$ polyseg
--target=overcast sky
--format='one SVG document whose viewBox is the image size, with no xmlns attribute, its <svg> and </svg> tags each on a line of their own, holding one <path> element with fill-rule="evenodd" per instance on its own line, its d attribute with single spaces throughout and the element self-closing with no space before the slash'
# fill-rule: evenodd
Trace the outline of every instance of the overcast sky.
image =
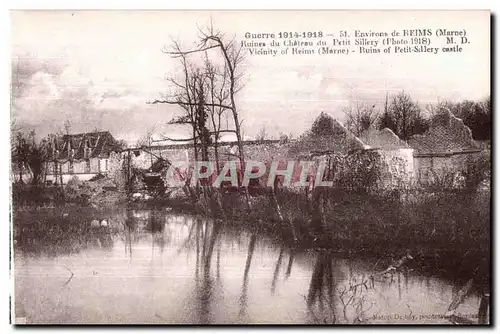
<svg viewBox="0 0 500 334">
<path fill-rule="evenodd" d="M 298 135 L 310 127 L 315 117 L 323 110 L 342 121 L 343 115 L 341 109 L 357 98 L 380 108 L 387 92 L 406 91 L 423 106 L 441 100 L 481 99 L 490 95 L 489 13 L 481 12 L 357 12 L 218 12 L 105 12 L 12 12 L 12 118 L 17 125 L 35 129 L 40 136 L 62 129 L 66 119 L 71 122 L 73 132 L 89 131 L 95 128 L 110 131 L 115 137 L 132 143 L 153 128 L 170 136 L 181 136 L 184 130 L 165 125 L 180 109 L 175 106 L 145 104 L 167 91 L 166 76 L 178 74 L 178 63 L 160 50 L 175 37 L 187 47 L 196 39 L 197 25 L 203 27 L 212 19 L 218 29 L 241 40 L 246 32 L 313 31 L 336 32 L 341 29 L 387 31 L 394 29 L 431 28 L 466 29 L 470 43 L 465 52 L 459 54 L 415 55 L 284 56 L 272 57 L 248 55 L 244 64 L 246 85 L 237 97 L 245 134 L 253 137 L 264 124 L 271 136 L 283 132 Z"/>
</svg>

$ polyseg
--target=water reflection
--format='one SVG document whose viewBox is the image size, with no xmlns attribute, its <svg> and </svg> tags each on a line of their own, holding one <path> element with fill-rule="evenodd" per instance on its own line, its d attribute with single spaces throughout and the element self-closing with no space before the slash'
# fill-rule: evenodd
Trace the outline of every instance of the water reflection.
<svg viewBox="0 0 500 334">
<path fill-rule="evenodd" d="M 93 247 L 97 248 L 110 249 L 113 247 L 113 241 L 111 233 L 108 226 L 101 226 L 97 227 L 93 227 L 89 233 L 90 237 L 90 243 Z"/>
<path fill-rule="evenodd" d="M 294 256 L 295 250 L 293 247 L 291 250 L 290 248 L 290 252 L 288 264 L 285 276 L 285 280 L 289 278 L 291 274 L 292 270 Z"/>
<path fill-rule="evenodd" d="M 199 304 L 199 323 L 204 324 L 212 323 L 210 313 L 213 295 L 214 293 L 214 282 L 211 273 L 212 256 L 217 239 L 220 226 L 212 223 L 204 222 L 200 219 L 196 219 L 196 224 L 201 227 L 203 237 L 202 251 L 200 255 L 200 261 L 199 261 L 201 276 L 197 282 L 196 297 Z"/>
<path fill-rule="evenodd" d="M 133 216 L 133 211 L 129 209 L 130 210 L 126 210 L 126 216 L 124 224 L 125 243 L 125 254 L 128 254 L 131 259 L 132 257 L 132 233 L 135 229 L 136 225 L 136 223 Z"/>
<path fill-rule="evenodd" d="M 257 237 L 254 233 L 251 237 L 249 243 L 248 250 L 243 277 L 243 281 L 240 298 L 240 309 L 239 313 L 240 321 L 246 319 L 247 313 L 246 308 L 247 310 L 247 302 L 248 280 L 248 275 L 249 273 Z"/>
<path fill-rule="evenodd" d="M 462 317 L 474 323 L 488 322 L 489 295 L 469 294 L 457 308 L 453 320 L 442 317 L 462 286 L 404 269 L 373 275 L 383 271 L 377 259 L 326 252 L 303 252 L 254 233 L 248 233 L 205 218 L 173 215 L 162 210 L 141 210 L 125 209 L 112 212 L 83 212 L 67 215 L 63 213 L 24 213 L 15 218 L 19 222 L 15 232 L 15 311 L 32 323 L 271 323 L 279 324 L 294 323 L 346 324 L 367 323 L 448 323 Z"/>
<path fill-rule="evenodd" d="M 317 255 L 311 278 L 310 285 L 307 297 L 308 315 L 310 317 L 310 321 L 316 323 L 336 323 L 334 295 L 335 286 L 334 281 L 334 269 L 332 255 L 326 252 L 319 252 Z M 320 316 L 317 315 L 314 308 L 316 304 L 319 309 Z M 325 310 L 325 304 L 327 307 Z"/>
<path fill-rule="evenodd" d="M 283 257 L 284 251 L 285 250 L 284 246 L 281 246 L 278 258 L 276 262 L 273 278 L 271 286 L 271 293 L 273 293 L 274 295 L 276 288 L 276 284 Z"/>
</svg>

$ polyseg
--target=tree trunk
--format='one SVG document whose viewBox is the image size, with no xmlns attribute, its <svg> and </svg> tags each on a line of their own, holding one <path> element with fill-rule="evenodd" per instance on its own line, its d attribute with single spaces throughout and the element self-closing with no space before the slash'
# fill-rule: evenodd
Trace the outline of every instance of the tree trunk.
<svg viewBox="0 0 500 334">
<path fill-rule="evenodd" d="M 60 184 L 62 196 L 64 197 L 64 189 L 62 173 L 62 164 L 59 164 L 59 170 Z"/>
<path fill-rule="evenodd" d="M 217 138 L 214 142 L 214 154 L 215 158 L 216 170 L 217 171 L 216 175 L 218 175 L 220 168 L 219 156 L 218 149 L 218 143 Z"/>
<path fill-rule="evenodd" d="M 311 227 L 315 233 L 323 233 L 324 229 L 323 224 L 323 210 L 324 212 L 323 202 L 324 190 L 320 187 L 316 187 L 313 189 L 312 204 L 311 202 L 312 212 L 312 220 Z"/>
<path fill-rule="evenodd" d="M 277 200 L 277 199 L 276 195 L 273 189 L 271 189 L 270 192 L 269 197 L 271 204 L 273 207 L 280 223 L 280 224 L 284 224 L 285 222 L 281 208 Z M 289 226 L 291 230 L 294 240 L 296 241 L 298 240 L 295 228 L 292 221 L 288 220 L 287 221 Z"/>
<path fill-rule="evenodd" d="M 23 165 L 22 163 L 18 163 L 19 173 L 19 182 L 22 183 L 23 183 Z"/>
</svg>

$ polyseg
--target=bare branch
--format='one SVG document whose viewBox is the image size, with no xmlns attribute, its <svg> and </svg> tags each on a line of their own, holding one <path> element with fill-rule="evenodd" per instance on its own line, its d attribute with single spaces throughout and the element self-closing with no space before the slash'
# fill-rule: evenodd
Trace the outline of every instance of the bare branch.
<svg viewBox="0 0 500 334">
<path fill-rule="evenodd" d="M 186 88 L 186 86 L 180 84 L 172 78 L 167 78 L 167 82 L 168 81 L 172 83 L 179 88 L 185 90 Z"/>
<path fill-rule="evenodd" d="M 194 53 L 202 52 L 219 47 L 218 45 L 214 45 L 206 47 L 205 47 L 187 51 L 165 52 L 170 55 L 174 58 L 184 57 L 187 55 Z"/>
<path fill-rule="evenodd" d="M 191 102 L 174 101 L 164 100 L 155 100 L 146 102 L 148 104 L 167 104 L 178 105 L 193 106 L 197 106 L 198 104 L 199 103 Z M 232 110 L 233 108 L 227 105 L 220 104 L 216 103 L 210 104 L 212 103 L 205 103 L 205 106 L 213 106 L 222 108 Z"/>
</svg>

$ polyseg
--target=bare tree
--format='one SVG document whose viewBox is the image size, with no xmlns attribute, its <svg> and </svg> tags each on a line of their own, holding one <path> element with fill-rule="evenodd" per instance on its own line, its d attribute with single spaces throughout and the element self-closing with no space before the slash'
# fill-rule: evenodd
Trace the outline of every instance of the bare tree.
<svg viewBox="0 0 500 334">
<path fill-rule="evenodd" d="M 384 110 L 382 114 L 379 119 L 379 129 L 381 130 L 385 128 L 394 129 L 395 129 L 395 125 L 393 119 L 393 118 L 389 112 L 388 94 L 386 93 L 384 105 Z"/>
<path fill-rule="evenodd" d="M 403 91 L 393 96 L 392 95 L 390 103 L 386 104 L 386 109 L 380 120 L 380 128 L 387 127 L 394 131 L 401 139 L 406 140 L 413 135 L 425 132 L 428 127 L 428 120 L 423 117 L 421 111 L 420 107 L 417 102 L 413 101 L 410 95 Z"/>
<path fill-rule="evenodd" d="M 17 131 L 16 135 L 14 140 L 12 140 L 12 147 L 11 151 L 12 157 L 12 161 L 16 162 L 18 170 L 19 176 L 19 182 L 24 183 L 23 177 L 23 173 L 29 152 L 29 144 L 27 140 L 21 131 Z"/>
<path fill-rule="evenodd" d="M 199 133 L 198 128 L 198 116 L 196 113 L 196 107 L 198 103 L 196 100 L 196 83 L 200 72 L 193 65 L 189 63 L 186 55 L 182 54 L 181 47 L 177 41 L 173 41 L 172 46 L 173 52 L 180 54 L 180 60 L 183 71 L 183 77 L 181 82 L 173 78 L 166 79 L 175 87 L 175 91 L 163 100 L 156 100 L 152 103 L 160 103 L 175 104 L 184 109 L 185 113 L 181 116 L 175 117 L 168 124 L 183 124 L 191 126 L 192 132 L 192 140 L 194 144 L 195 161 L 198 159 L 198 137 Z M 175 142 L 177 139 L 164 137 Z M 165 54 L 170 52 L 164 50 Z"/>
<path fill-rule="evenodd" d="M 213 49 L 219 51 L 223 58 L 224 62 L 224 69 L 222 73 L 227 77 L 227 88 L 224 89 L 227 95 L 228 104 L 214 101 L 215 102 L 205 102 L 205 106 L 222 108 L 230 111 L 233 117 L 236 137 L 238 142 L 238 155 L 242 169 L 244 169 L 245 161 L 242 141 L 241 128 L 242 122 L 239 118 L 239 114 L 235 98 L 236 94 L 240 91 L 243 86 L 242 78 L 244 73 L 240 70 L 241 64 L 244 59 L 243 49 L 234 38 L 228 39 L 222 32 L 215 30 L 212 24 L 204 30 L 199 29 L 199 41 L 196 47 L 191 50 L 182 50 L 177 42 L 175 43 L 173 51 L 164 50 L 174 58 L 179 58 L 184 65 L 185 75 L 187 71 L 187 55 L 204 52 Z M 174 102 L 166 100 L 161 101 L 157 100 L 152 103 L 167 103 L 183 105 L 187 107 L 196 106 L 197 102 L 190 99 L 186 101 L 178 101 Z M 187 81 L 185 85 L 180 87 L 187 87 Z"/>
<path fill-rule="evenodd" d="M 65 135 L 69 135 L 71 133 L 72 125 L 70 121 L 68 120 L 67 119 L 64 123 L 64 133 Z"/>
<path fill-rule="evenodd" d="M 292 133 L 288 134 L 286 134 L 282 132 L 280 132 L 279 135 L 279 139 L 281 143 L 287 143 L 293 139 L 293 135 Z"/>
<path fill-rule="evenodd" d="M 236 134 L 238 146 L 238 157 L 242 171 L 245 167 L 245 162 L 241 129 L 242 122 L 239 118 L 235 97 L 242 87 L 243 72 L 239 68 L 244 59 L 242 48 L 234 38 L 228 39 L 219 31 L 214 30 L 212 23 L 205 30 L 199 29 L 199 41 L 195 48 L 188 50 L 181 49 L 179 42 L 174 41 L 172 47 L 163 51 L 175 59 L 180 59 L 183 70 L 184 81 L 180 82 L 173 79 L 168 79 L 177 89 L 177 93 L 162 100 L 156 100 L 151 103 L 163 103 L 179 105 L 185 110 L 185 114 L 172 120 L 170 124 L 190 124 L 192 128 L 192 139 L 195 145 L 195 160 L 198 156 L 197 144 L 200 143 L 203 157 L 208 158 L 206 149 L 211 142 L 211 136 L 215 136 L 217 141 L 221 132 L 232 132 Z M 220 119 L 225 111 L 232 113 L 234 124 L 234 130 L 220 130 Z M 218 51 L 222 57 L 224 65 L 219 68 L 209 61 L 208 50 Z M 188 57 L 194 54 L 205 54 L 204 68 L 196 67 L 189 62 Z M 246 199 L 249 207 L 249 200 L 248 193 L 245 188 Z M 212 130 L 209 129 L 209 115 L 212 122 Z"/>
<path fill-rule="evenodd" d="M 160 103 L 173 104 L 178 105 L 184 109 L 184 114 L 173 118 L 168 124 L 189 125 L 192 129 L 192 138 L 179 140 L 174 138 L 164 137 L 166 139 L 173 141 L 180 141 L 193 140 L 195 148 L 195 158 L 196 160 L 201 152 L 202 158 L 206 159 L 208 147 L 214 139 L 218 140 L 221 132 L 235 132 L 235 130 L 226 129 L 222 131 L 220 120 L 225 111 L 231 108 L 226 104 L 229 97 L 227 89 L 228 77 L 227 71 L 219 69 L 209 60 L 207 55 L 205 55 L 204 67 L 194 65 L 182 51 L 179 43 L 174 41 L 172 45 L 173 51 L 163 51 L 180 60 L 183 70 L 182 81 L 170 77 L 167 80 L 175 87 L 174 92 L 165 97 L 163 100 L 156 100 L 152 102 L 153 104 Z"/>
<path fill-rule="evenodd" d="M 421 111 L 419 105 L 411 99 L 410 95 L 403 91 L 392 97 L 391 105 L 390 103 L 389 107 L 394 117 L 398 133 L 402 139 L 407 140 L 412 134 L 420 132 L 419 129 L 422 125 L 423 120 L 421 116 Z"/>
<path fill-rule="evenodd" d="M 268 134 L 265 125 L 263 125 L 260 129 L 256 137 L 257 140 L 262 141 L 266 140 L 268 138 Z"/>
<path fill-rule="evenodd" d="M 146 129 L 145 134 L 136 140 L 135 145 L 137 147 L 147 147 L 151 146 L 152 142 L 153 142 L 153 138 L 152 138 L 156 130 L 156 125 L 153 126 Z"/>
<path fill-rule="evenodd" d="M 19 182 L 23 183 L 23 170 L 27 170 L 32 175 L 32 184 L 37 184 L 41 181 L 41 177 L 48 158 L 47 141 L 43 140 L 37 143 L 35 137 L 35 131 L 31 130 L 27 135 L 21 132 L 17 132 L 13 150 L 13 159 L 17 164 L 19 171 Z"/>
<path fill-rule="evenodd" d="M 345 125 L 349 131 L 351 131 L 354 135 L 359 136 L 366 130 L 376 123 L 378 115 L 375 109 L 375 105 L 367 106 L 358 100 L 357 99 L 353 106 L 346 107 L 342 110 L 346 116 Z"/>
</svg>

